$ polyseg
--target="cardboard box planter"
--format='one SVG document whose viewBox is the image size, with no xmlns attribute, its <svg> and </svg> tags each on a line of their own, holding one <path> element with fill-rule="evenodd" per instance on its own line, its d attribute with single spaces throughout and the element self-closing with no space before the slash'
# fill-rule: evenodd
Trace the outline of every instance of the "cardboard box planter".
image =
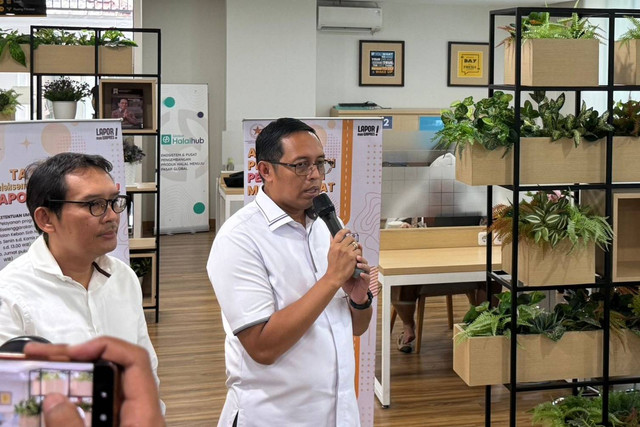
<svg viewBox="0 0 640 427">
<path fill-rule="evenodd" d="M 602 331 L 593 331 L 575 332 L 566 332 L 557 343 L 541 335 L 518 335 L 517 364 L 517 382 L 531 382 L 602 376 Z M 507 384 L 510 380 L 510 340 L 504 336 L 473 337 L 457 345 L 453 343 L 453 369 L 468 386 L 492 385 Z M 462 330 L 462 325 L 458 324 L 454 326 L 454 336 Z"/>
<path fill-rule="evenodd" d="M 94 56 L 95 52 L 95 46 L 73 46 L 51 45 L 41 45 L 34 50 L 35 60 L 35 72 L 41 73 L 64 74 L 92 74 L 95 70 Z M 129 47 L 119 47 L 115 48 L 100 46 L 99 51 L 100 62 L 98 72 L 104 74 L 131 74 L 133 70 L 133 49 Z M 25 53 L 27 66 L 23 67 L 10 57 L 8 50 L 4 50 L 0 59 L 0 71 L 7 72 L 30 72 L 30 54 L 29 45 L 20 45 Z"/>
<path fill-rule="evenodd" d="M 574 183 L 578 182 L 587 183 L 603 182 L 605 169 L 606 145 L 603 140 L 593 142 L 583 141 L 576 148 L 572 139 L 563 139 L 553 142 L 548 138 L 536 137 L 538 138 L 520 138 L 520 185 L 541 184 Z M 456 180 L 460 181 L 469 185 L 509 185 L 513 183 L 513 148 L 505 154 L 504 149 L 488 150 L 477 144 L 465 148 L 461 153 L 456 153 Z"/>
<path fill-rule="evenodd" d="M 577 245 L 571 253 L 567 253 L 572 244 L 567 241 L 561 242 L 553 249 L 548 249 L 544 253 L 541 246 L 522 240 L 519 245 L 518 256 L 518 280 L 524 286 L 551 286 L 571 284 L 595 283 L 595 243 L 589 242 L 586 247 Z M 502 268 L 506 273 L 511 274 L 512 266 L 512 244 L 502 244 Z"/>
<path fill-rule="evenodd" d="M 603 330 L 566 332 L 560 340 L 555 342 L 541 335 L 518 335 L 517 364 L 517 379 L 518 383 L 570 379 L 602 377 Z M 493 337 L 473 337 L 458 345 L 454 343 L 453 354 L 453 369 L 468 386 L 494 385 L 505 384 L 510 381 L 510 340 L 503 336 Z M 610 331 L 610 376 L 627 376 L 640 374 L 640 338 L 628 329 L 618 332 Z M 454 336 L 461 331 L 463 325 L 458 324 L 454 326 Z"/>
<path fill-rule="evenodd" d="M 614 84 L 631 85 L 640 85 L 640 40 L 631 40 L 627 42 L 615 42 L 615 48 L 614 71 Z"/>
<path fill-rule="evenodd" d="M 599 53 L 598 41 L 586 39 L 527 39 L 521 46 L 521 85 L 526 86 L 597 86 L 599 69 L 598 63 Z M 504 68 L 505 84 L 515 84 L 515 43 L 510 43 L 505 49 L 505 55 Z"/>
</svg>

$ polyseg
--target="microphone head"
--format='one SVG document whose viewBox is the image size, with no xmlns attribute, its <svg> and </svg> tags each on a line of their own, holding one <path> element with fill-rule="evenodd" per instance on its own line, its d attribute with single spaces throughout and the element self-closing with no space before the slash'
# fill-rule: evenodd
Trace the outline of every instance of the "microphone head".
<svg viewBox="0 0 640 427">
<path fill-rule="evenodd" d="M 322 217 L 335 212 L 335 208 L 329 197 L 327 193 L 321 193 L 313 199 L 312 204 L 313 202 L 313 207 L 318 216 Z"/>
</svg>

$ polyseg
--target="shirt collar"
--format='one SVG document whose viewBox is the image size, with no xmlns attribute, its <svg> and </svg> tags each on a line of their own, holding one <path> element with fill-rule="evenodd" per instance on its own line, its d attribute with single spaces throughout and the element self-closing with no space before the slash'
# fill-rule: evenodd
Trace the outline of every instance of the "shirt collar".
<svg viewBox="0 0 640 427">
<path fill-rule="evenodd" d="M 48 248 L 45 240 L 44 235 L 40 235 L 29 248 L 28 253 L 32 263 L 35 269 L 42 271 L 60 278 L 66 277 L 62 272 L 60 267 Z M 97 267 L 97 270 L 106 276 L 109 277 L 112 271 L 111 262 L 108 257 L 109 256 L 104 255 L 94 259 L 94 267 Z"/>
<path fill-rule="evenodd" d="M 260 187 L 255 199 L 255 202 L 260 211 L 267 222 L 270 231 L 273 231 L 286 224 L 296 222 L 282 209 L 264 192 L 263 187 Z M 315 211 L 311 208 L 305 211 L 307 218 L 307 228 L 317 217 Z"/>
</svg>

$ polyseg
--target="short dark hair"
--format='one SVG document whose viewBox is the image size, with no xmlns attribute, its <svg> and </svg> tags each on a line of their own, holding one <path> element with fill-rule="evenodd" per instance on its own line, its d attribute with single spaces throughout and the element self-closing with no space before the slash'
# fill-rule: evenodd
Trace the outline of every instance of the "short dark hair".
<svg viewBox="0 0 640 427">
<path fill-rule="evenodd" d="M 37 207 L 47 207 L 59 218 L 63 204 L 56 202 L 50 202 L 51 199 L 64 200 L 68 190 L 66 180 L 66 176 L 78 170 L 97 168 L 108 174 L 112 169 L 112 164 L 101 155 L 91 155 L 79 153 L 65 152 L 50 157 L 43 161 L 34 162 L 26 167 L 27 190 L 26 203 L 30 214 L 35 226 L 39 233 L 43 232 L 35 222 L 34 214 Z"/>
<path fill-rule="evenodd" d="M 265 161 L 272 162 L 276 162 L 281 159 L 283 154 L 282 143 L 282 139 L 296 132 L 310 132 L 317 136 L 316 132 L 312 127 L 297 119 L 291 118 L 279 118 L 268 125 L 262 130 L 256 139 L 256 162 Z"/>
</svg>

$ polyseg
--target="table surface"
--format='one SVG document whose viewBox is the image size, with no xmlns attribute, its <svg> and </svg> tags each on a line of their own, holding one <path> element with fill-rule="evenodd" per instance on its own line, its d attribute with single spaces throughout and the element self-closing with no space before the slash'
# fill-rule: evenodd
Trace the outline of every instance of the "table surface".
<svg viewBox="0 0 640 427">
<path fill-rule="evenodd" d="M 437 248 L 425 249 L 404 249 L 381 250 L 379 257 L 379 272 L 385 276 L 443 273 L 472 272 L 486 269 L 486 246 L 475 246 L 473 247 Z M 492 257 L 493 269 L 499 269 L 501 265 L 501 246 L 492 246 Z"/>
</svg>

